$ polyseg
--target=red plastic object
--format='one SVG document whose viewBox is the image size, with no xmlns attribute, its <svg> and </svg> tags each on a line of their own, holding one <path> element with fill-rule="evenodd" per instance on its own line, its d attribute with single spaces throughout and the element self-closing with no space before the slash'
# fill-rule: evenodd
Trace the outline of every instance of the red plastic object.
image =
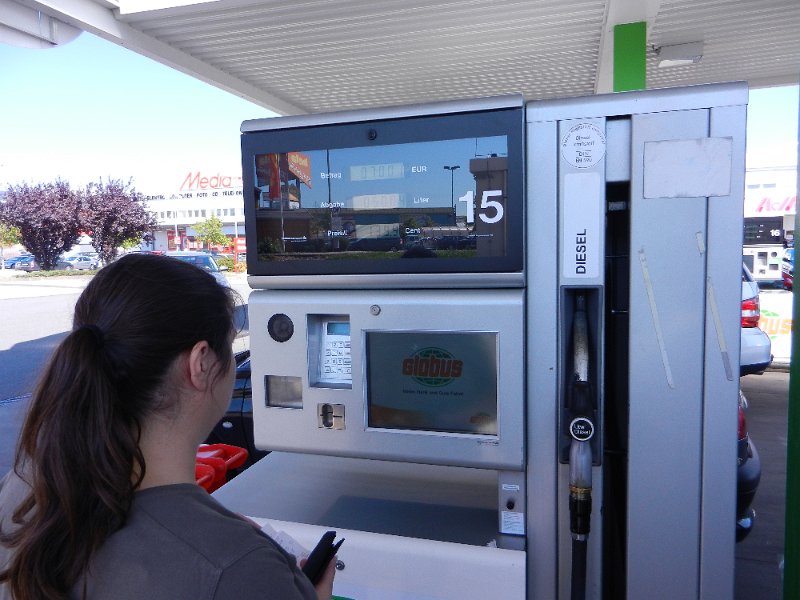
<svg viewBox="0 0 800 600">
<path fill-rule="evenodd" d="M 198 486 L 199 485 L 205 489 L 210 493 L 215 480 L 216 474 L 214 467 L 203 463 L 196 462 L 195 469 L 195 475 Z"/>
<path fill-rule="evenodd" d="M 246 449 L 240 447 L 224 444 L 199 445 L 196 455 L 196 468 L 195 472 L 197 483 L 210 493 L 214 491 L 226 483 L 228 470 L 241 467 L 246 461 L 248 457 L 248 453 Z"/>
</svg>

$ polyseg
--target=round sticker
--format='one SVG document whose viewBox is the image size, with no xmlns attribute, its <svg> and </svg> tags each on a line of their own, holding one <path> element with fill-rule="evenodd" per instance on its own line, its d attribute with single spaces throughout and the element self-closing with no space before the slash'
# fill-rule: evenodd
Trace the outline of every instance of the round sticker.
<svg viewBox="0 0 800 600">
<path fill-rule="evenodd" d="M 592 123 L 581 123 L 571 127 L 561 140 L 561 147 L 562 157 L 572 166 L 580 169 L 593 167 L 601 161 L 605 155 L 606 143 L 603 131 Z"/>
<path fill-rule="evenodd" d="M 591 420 L 585 417 L 577 417 L 570 424 L 570 433 L 575 440 L 580 441 L 588 441 L 593 436 L 594 430 L 594 426 Z"/>
</svg>

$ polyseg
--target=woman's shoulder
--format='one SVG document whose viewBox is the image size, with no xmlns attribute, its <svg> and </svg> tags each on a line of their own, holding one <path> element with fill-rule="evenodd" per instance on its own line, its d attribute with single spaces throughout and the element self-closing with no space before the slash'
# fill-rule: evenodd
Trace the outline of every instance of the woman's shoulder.
<svg viewBox="0 0 800 600">
<path fill-rule="evenodd" d="M 294 563 L 294 559 L 250 522 L 227 510 L 201 488 L 188 484 L 153 488 L 137 493 L 126 525 L 109 539 L 95 559 L 96 589 L 118 593 L 118 583 L 111 583 L 108 574 L 124 567 L 125 573 L 148 573 L 152 581 L 157 581 L 161 591 L 214 590 L 215 598 L 237 600 L 248 598 L 313 598 L 313 588 Z M 138 594 L 151 591 L 138 587 L 143 584 L 137 579 L 125 585 Z M 183 581 L 184 574 L 193 574 L 191 582 Z"/>
<path fill-rule="evenodd" d="M 228 510 L 201 488 L 193 484 L 177 484 L 152 488 L 139 492 L 135 496 L 129 519 L 129 526 L 137 526 L 162 531 L 164 535 L 176 537 L 194 548 L 213 548 L 212 556 L 228 556 L 228 560 L 233 560 L 236 556 L 264 546 L 276 551 L 277 545 L 265 536 L 250 522 Z"/>
</svg>

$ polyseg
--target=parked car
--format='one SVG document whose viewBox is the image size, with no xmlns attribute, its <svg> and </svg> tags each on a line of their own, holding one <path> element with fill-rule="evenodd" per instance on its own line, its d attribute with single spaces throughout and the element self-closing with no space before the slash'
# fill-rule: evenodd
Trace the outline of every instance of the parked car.
<svg viewBox="0 0 800 600">
<path fill-rule="evenodd" d="M 14 270 L 21 270 L 29 272 L 41 270 L 39 264 L 32 255 L 19 257 L 19 259 L 14 264 Z"/>
<path fill-rule="evenodd" d="M 22 254 L 17 256 L 11 257 L 4 260 L 4 265 L 3 265 L 5 269 L 14 269 L 17 262 L 23 258 L 27 256 L 32 256 L 28 254 Z"/>
<path fill-rule="evenodd" d="M 219 266 L 212 255 L 205 253 L 186 251 L 177 251 L 173 252 L 167 252 L 166 255 L 194 265 L 211 273 L 220 284 L 226 287 L 231 287 L 223 272 L 228 270 L 227 266 Z"/>
<path fill-rule="evenodd" d="M 394 252 L 402 247 L 402 242 L 400 237 L 380 237 L 376 238 L 360 238 L 349 243 L 346 250 L 359 251 L 390 251 Z"/>
<path fill-rule="evenodd" d="M 252 394 L 250 360 L 250 351 L 239 352 L 235 357 L 236 367 L 236 375 L 230 402 L 226 413 L 209 435 L 205 442 L 209 444 L 222 443 L 245 448 L 249 454 L 248 459 L 242 467 L 229 471 L 228 478 L 234 477 L 269 453 L 256 448 L 254 442 L 252 408 Z"/>
<path fill-rule="evenodd" d="M 738 411 L 737 460 L 736 541 L 740 541 L 746 537 L 753 528 L 755 521 L 755 511 L 750 507 L 760 482 L 761 470 L 760 457 L 747 429 L 746 416 L 747 400 L 740 390 Z M 772 361 L 770 337 L 758 327 L 760 316 L 759 288 L 748 268 L 743 264 L 742 275 L 740 376 L 763 373 Z"/>
<path fill-rule="evenodd" d="M 56 266 L 56 269 L 67 270 L 94 270 L 98 268 L 98 261 L 90 256 L 88 255 L 76 255 L 67 257 L 59 261 Z"/>
<path fill-rule="evenodd" d="M 793 288 L 793 274 L 794 252 L 794 247 L 785 250 L 781 266 L 782 284 L 784 289 L 791 291 Z"/>
<path fill-rule="evenodd" d="M 760 481 L 761 471 L 760 457 L 754 444 L 749 436 L 746 420 L 747 401 L 744 395 L 740 390 L 738 414 L 737 451 L 737 491 L 736 514 L 736 542 L 742 541 L 751 532 L 754 526 L 756 515 L 751 505 L 754 498 Z"/>
<path fill-rule="evenodd" d="M 742 272 L 741 332 L 740 375 L 763 373 L 772 362 L 771 343 L 769 336 L 758 327 L 760 316 L 759 288 L 748 268 L 743 263 Z"/>
</svg>

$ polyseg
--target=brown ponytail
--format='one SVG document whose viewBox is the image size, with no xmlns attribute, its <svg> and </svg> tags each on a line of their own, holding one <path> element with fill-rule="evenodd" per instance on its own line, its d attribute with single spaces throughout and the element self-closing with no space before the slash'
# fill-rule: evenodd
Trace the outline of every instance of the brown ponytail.
<svg viewBox="0 0 800 600">
<path fill-rule="evenodd" d="M 86 570 L 93 554 L 109 536 L 124 525 L 136 489 L 145 474 L 146 464 L 138 444 L 143 420 L 153 412 L 170 409 L 160 391 L 171 363 L 200 340 L 206 340 L 222 362 L 230 360 L 234 293 L 218 284 L 210 274 L 183 262 L 156 255 L 129 255 L 102 269 L 87 286 L 76 305 L 72 331 L 56 349 L 35 390 L 17 450 L 15 470 L 31 487 L 31 492 L 13 514 L 14 531 L 0 533 L 0 542 L 13 550 L 11 562 L 0 577 L 16 600 L 65 599 Z"/>
</svg>

